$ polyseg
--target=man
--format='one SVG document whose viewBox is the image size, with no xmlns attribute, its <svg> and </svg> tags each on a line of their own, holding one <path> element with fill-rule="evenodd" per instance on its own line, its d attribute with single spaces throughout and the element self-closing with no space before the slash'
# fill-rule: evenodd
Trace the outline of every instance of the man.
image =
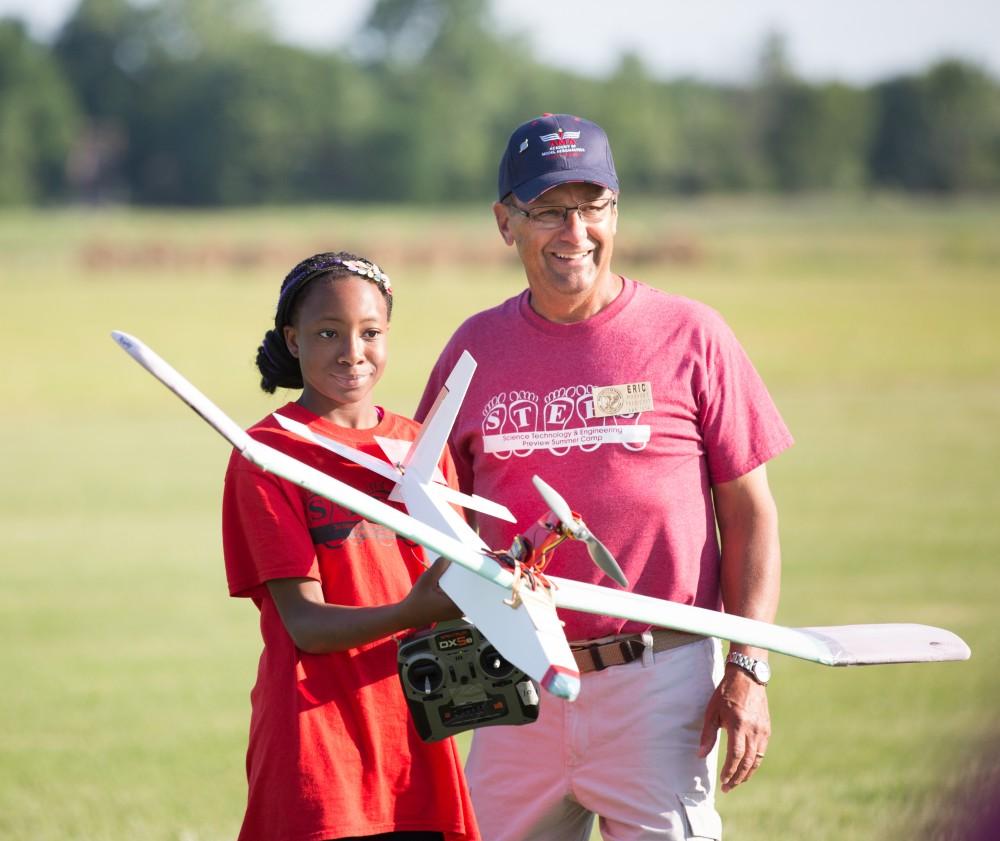
<svg viewBox="0 0 1000 841">
<path fill-rule="evenodd" d="M 501 158 L 495 219 L 504 242 L 517 248 L 529 287 L 518 296 L 469 319 L 455 333 L 435 366 L 416 417 L 423 418 L 461 351 L 467 348 L 480 363 L 450 442 L 463 489 L 506 502 L 523 528 L 545 511 L 529 480 L 536 473 L 561 492 L 616 557 L 635 592 L 772 622 L 778 601 L 780 567 L 776 512 L 763 465 L 793 442 L 753 366 L 720 316 L 703 304 L 663 293 L 611 271 L 618 220 L 618 182 L 607 136 L 598 125 L 575 116 L 546 114 L 515 129 Z M 717 641 L 600 616 L 566 612 L 562 616 L 582 670 L 582 688 L 573 704 L 546 695 L 538 722 L 524 727 L 494 727 L 477 730 L 466 769 L 485 841 L 586 841 L 596 813 L 605 837 L 623 840 L 721 838 L 721 823 L 714 805 L 718 728 L 728 732 L 720 785 L 725 792 L 751 778 L 765 756 L 769 735 L 766 651 L 733 644 L 724 666 Z M 560 546 L 548 570 L 562 576 L 616 587 L 595 567 L 581 543 Z M 506 549 L 518 527 L 483 516 L 478 527 L 488 546 Z"/>
</svg>

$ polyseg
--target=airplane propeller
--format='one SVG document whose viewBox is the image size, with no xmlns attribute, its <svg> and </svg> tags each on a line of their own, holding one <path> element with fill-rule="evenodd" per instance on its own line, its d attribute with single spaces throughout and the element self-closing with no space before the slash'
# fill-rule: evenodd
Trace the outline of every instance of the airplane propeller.
<svg viewBox="0 0 1000 841">
<path fill-rule="evenodd" d="M 552 512 L 560 521 L 563 527 L 572 538 L 582 541 L 586 544 L 590 555 L 596 565 L 610 577 L 623 587 L 628 587 L 628 581 L 614 557 L 598 538 L 591 533 L 581 518 L 575 515 L 561 495 L 536 475 L 531 478 L 534 485 Z"/>
</svg>

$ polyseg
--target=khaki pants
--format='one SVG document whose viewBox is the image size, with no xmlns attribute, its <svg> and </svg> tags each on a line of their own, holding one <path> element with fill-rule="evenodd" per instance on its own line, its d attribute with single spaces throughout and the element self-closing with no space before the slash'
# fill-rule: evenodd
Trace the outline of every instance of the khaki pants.
<svg viewBox="0 0 1000 841">
<path fill-rule="evenodd" d="M 721 838 L 721 822 L 714 806 L 718 744 L 706 760 L 697 756 L 706 705 L 722 674 L 721 645 L 714 639 L 706 639 L 582 676 L 581 692 L 576 702 L 563 701 L 543 692 L 538 722 L 516 727 L 488 727 L 476 730 L 466 769 L 473 801 L 484 841 L 588 841 L 595 814 L 605 841 L 681 841 Z"/>
</svg>

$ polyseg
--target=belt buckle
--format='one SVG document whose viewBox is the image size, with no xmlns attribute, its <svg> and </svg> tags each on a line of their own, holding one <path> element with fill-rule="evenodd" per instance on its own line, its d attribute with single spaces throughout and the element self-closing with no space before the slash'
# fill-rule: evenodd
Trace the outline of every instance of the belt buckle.
<svg viewBox="0 0 1000 841">
<path fill-rule="evenodd" d="M 634 635 L 625 639 L 619 641 L 620 648 L 625 663 L 629 663 L 641 658 L 645 650 L 645 645 L 641 639 L 637 639 Z"/>
<path fill-rule="evenodd" d="M 608 667 L 600 653 L 600 648 L 612 647 L 620 654 L 622 662 L 613 665 L 623 665 L 633 662 L 641 657 L 644 649 L 643 643 L 633 637 L 627 637 L 599 645 L 594 643 L 587 647 L 595 664 L 595 671 L 601 671 Z"/>
</svg>

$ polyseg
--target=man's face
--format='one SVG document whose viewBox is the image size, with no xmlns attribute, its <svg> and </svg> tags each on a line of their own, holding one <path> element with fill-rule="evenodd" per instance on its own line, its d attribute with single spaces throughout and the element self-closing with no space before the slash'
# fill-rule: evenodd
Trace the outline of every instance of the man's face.
<svg viewBox="0 0 1000 841">
<path fill-rule="evenodd" d="M 501 203 L 496 203 L 494 210 L 500 232 L 507 244 L 515 245 L 524 266 L 529 286 L 536 295 L 585 297 L 593 294 L 612 282 L 610 267 L 614 238 L 617 228 L 617 208 L 612 204 L 600 221 L 587 223 L 575 212 L 568 213 L 565 221 L 556 228 L 546 228 Z M 611 198 L 615 195 L 602 186 L 588 183 L 570 183 L 551 188 L 529 204 L 520 203 L 512 194 L 505 200 L 524 211 L 542 207 L 570 207 Z"/>
</svg>

